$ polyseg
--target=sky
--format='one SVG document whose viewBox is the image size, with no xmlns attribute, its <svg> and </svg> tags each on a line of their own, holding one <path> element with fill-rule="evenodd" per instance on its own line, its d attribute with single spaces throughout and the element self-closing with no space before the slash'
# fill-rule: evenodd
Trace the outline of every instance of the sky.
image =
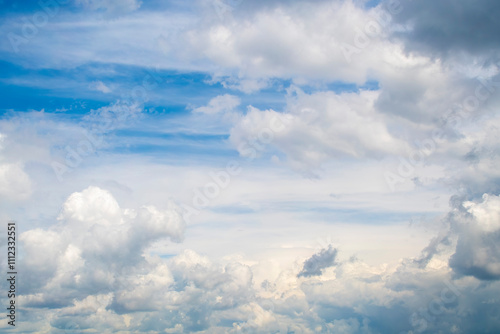
<svg viewBox="0 0 500 334">
<path fill-rule="evenodd" d="M 15 221 L 17 237 L 16 327 L 4 315 L 0 320 L 0 332 L 41 333 L 492 333 L 500 333 L 500 25 L 500 4 L 494 0 L 308 0 L 162 0 L 44 0 L 37 2 L 2 0 L 0 4 L 0 218 L 5 229 L 0 244 L 7 254 L 7 222 Z M 8 280 L 2 279 L 0 305 L 8 305 Z M 6 275 L 8 258 L 2 254 L 0 264 Z"/>
</svg>

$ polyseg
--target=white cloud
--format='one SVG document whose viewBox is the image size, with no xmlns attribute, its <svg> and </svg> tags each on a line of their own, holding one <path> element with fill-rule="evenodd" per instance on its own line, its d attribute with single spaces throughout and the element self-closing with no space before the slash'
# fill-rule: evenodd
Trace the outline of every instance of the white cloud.
<svg viewBox="0 0 500 334">
<path fill-rule="evenodd" d="M 20 200 L 24 200 L 30 197 L 33 191 L 31 178 L 26 173 L 21 162 L 13 163 L 9 162 L 10 159 L 4 157 L 5 144 L 7 136 L 4 134 L 0 133 L 0 196 L 4 201 L 9 200 L 19 201 Z"/>
<path fill-rule="evenodd" d="M 450 259 L 450 266 L 458 273 L 462 275 L 470 275 L 481 279 L 492 280 L 496 280 L 500 279 L 500 247 L 498 246 L 500 235 L 500 196 L 484 194 L 481 202 L 464 201 L 463 205 L 465 212 L 455 211 L 452 217 L 454 224 L 454 230 L 458 235 L 458 239 L 456 247 L 456 251 Z"/>
<path fill-rule="evenodd" d="M 476 203 L 469 201 L 464 202 L 463 205 L 474 217 L 477 223 L 477 227 L 481 230 L 485 232 L 494 232 L 500 230 L 500 198 L 499 196 L 484 194 L 482 197 L 482 202 Z"/>
<path fill-rule="evenodd" d="M 191 12 L 202 11 L 202 19 L 182 10 L 178 11 L 161 8 L 158 12 L 139 11 L 111 20 L 96 20 L 95 16 L 60 13 L 59 18 L 48 23 L 49 31 L 58 31 L 72 34 L 73 38 L 63 43 L 45 29 L 40 30 L 35 39 L 18 46 L 22 50 L 13 61 L 26 61 L 37 58 L 36 66 L 73 67 L 90 62 L 124 64 L 148 67 L 152 64 L 164 69 L 185 69 L 205 71 L 217 78 L 226 86 L 252 92 L 266 87 L 270 78 L 292 79 L 302 83 L 313 83 L 317 80 L 324 81 L 346 81 L 362 84 L 375 75 L 390 70 L 393 66 L 410 62 L 412 57 L 405 55 L 401 46 L 387 41 L 385 29 L 369 38 L 370 44 L 352 56 L 350 63 L 341 49 L 344 44 L 355 44 L 358 33 L 365 30 L 365 26 L 377 18 L 376 10 L 366 11 L 352 1 L 316 1 L 308 4 L 297 2 L 292 4 L 278 3 L 268 7 L 257 4 L 253 10 L 245 12 L 244 16 L 236 16 L 220 20 L 215 12 L 203 11 L 208 4 L 201 2 L 192 5 Z M 120 2 L 108 0 L 94 1 L 80 1 L 84 7 L 111 15 L 122 14 L 136 10 L 141 3 L 134 0 Z M 22 30 L 22 20 L 13 19 L 10 26 Z M 12 46 L 7 43 L 0 45 L 5 51 L 12 52 Z M 93 40 L 82 48 L 82 41 Z"/>
<path fill-rule="evenodd" d="M 32 194 L 32 188 L 31 181 L 29 177 L 24 171 L 22 167 L 17 164 L 0 164 L 0 197 L 3 197 L 5 199 L 18 200 L 22 200 L 27 198 Z"/>
<path fill-rule="evenodd" d="M 52 303 L 56 300 L 60 303 L 67 304 L 70 299 L 76 297 L 75 293 L 80 296 L 110 289 L 118 284 L 135 284 L 128 282 L 128 275 L 133 274 L 133 281 L 137 278 L 142 266 L 152 266 L 152 272 L 147 274 L 144 279 L 136 282 L 156 282 L 163 284 L 163 279 L 158 277 L 165 273 L 166 267 L 149 265 L 142 253 L 155 241 L 169 239 L 176 241 L 183 239 L 184 225 L 178 209 L 172 203 L 166 211 L 161 211 L 151 206 L 144 206 L 137 210 L 121 209 L 116 201 L 110 193 L 97 187 L 90 187 L 82 191 L 69 196 L 58 219 L 60 223 L 49 230 L 30 230 L 21 234 L 20 239 L 24 244 L 24 251 L 27 255 L 27 264 L 31 264 L 27 276 L 38 277 L 32 282 L 31 292 L 43 287 L 43 294 L 41 300 L 28 292 L 24 297 L 28 303 L 32 301 L 36 304 Z M 52 295 L 61 286 L 67 286 L 76 290 L 60 295 Z"/>
<path fill-rule="evenodd" d="M 379 36 L 373 38 L 370 48 L 361 52 L 354 66 L 345 66 L 349 62 L 344 56 L 341 47 L 344 43 L 354 44 L 357 27 L 362 28 L 374 18 L 350 1 L 342 2 L 320 2 L 304 4 L 295 3 L 289 6 L 279 5 L 251 12 L 244 18 L 236 17 L 223 23 L 219 21 L 201 29 L 191 30 L 188 34 L 194 53 L 204 56 L 222 67 L 222 73 L 229 73 L 226 69 L 237 69 L 238 78 L 263 78 L 276 77 L 313 79 L 348 79 L 360 83 L 367 79 L 367 71 L 376 61 L 385 56 L 373 46 L 380 43 Z"/>
<path fill-rule="evenodd" d="M 427 329 L 448 331 L 452 324 L 464 326 L 471 318 L 460 313 L 464 307 L 475 307 L 483 301 L 465 293 L 465 289 L 475 288 L 474 295 L 490 293 L 494 287 L 478 289 L 473 281 L 462 280 L 449 283 L 449 268 L 445 264 L 420 267 L 410 260 L 396 265 L 371 266 L 359 260 L 335 259 L 336 266 L 331 267 L 331 251 L 309 257 L 324 263 L 311 275 L 301 275 L 303 261 L 285 264 L 276 277 L 270 274 L 271 270 L 266 270 L 267 279 L 256 281 L 253 274 L 272 264 L 261 262 L 245 263 L 244 259 L 229 258 L 217 262 L 188 249 L 167 260 L 144 253 L 145 248 L 155 239 L 170 238 L 175 240 L 183 232 L 175 208 L 163 212 L 149 206 L 138 210 L 122 209 L 110 193 L 94 186 L 70 195 L 65 202 L 57 225 L 49 230 L 35 229 L 22 233 L 21 240 L 25 255 L 24 259 L 25 277 L 37 277 L 26 287 L 27 291 L 19 300 L 32 309 L 49 308 L 52 313 L 49 324 L 40 318 L 32 322 L 39 327 L 46 327 L 55 332 L 59 330 L 91 328 L 97 330 L 111 329 L 123 331 L 159 331 L 176 332 L 215 331 L 233 333 L 244 331 L 263 333 L 274 331 L 365 333 L 398 332 L 418 329 L 423 318 Z M 488 223 L 495 220 L 492 210 L 500 199 L 486 196 L 482 203 L 469 203 L 470 212 Z M 445 305 L 446 312 L 437 313 L 433 311 L 431 301 L 436 299 Z M 432 322 L 418 313 L 423 306 L 436 320 Z M 416 290 L 426 292 L 414 294 Z"/>
<path fill-rule="evenodd" d="M 452 108 L 454 113 L 463 112 L 454 104 L 476 92 L 475 74 L 496 76 L 496 66 L 479 62 L 457 69 L 451 61 L 434 56 L 442 53 L 441 36 L 428 33 L 446 10 L 446 23 L 458 21 L 448 6 L 439 6 L 429 21 L 423 15 L 433 3 L 427 0 L 408 7 L 415 9 L 415 26 L 390 25 L 371 35 L 365 30 L 385 1 L 375 9 L 364 9 L 365 1 L 278 1 L 216 2 L 215 13 L 199 13 L 215 2 L 151 4 L 141 12 L 139 1 L 78 1 L 88 11 L 78 14 L 63 10 L 14 55 L 4 39 L 0 47 L 14 62 L 42 68 L 78 67 L 92 63 L 152 66 L 175 71 L 196 70 L 212 76 L 212 83 L 249 93 L 243 100 L 258 99 L 244 114 L 232 113 L 242 103 L 236 95 L 220 93 L 188 117 L 143 117 L 136 132 L 155 130 L 161 137 L 164 124 L 174 119 L 166 128 L 200 133 L 207 130 L 206 119 L 234 121 L 229 140 L 244 159 L 240 160 L 243 171 L 186 228 L 179 208 L 165 198 L 192 204 L 193 189 L 204 187 L 212 170 L 225 165 L 230 153 L 213 156 L 204 152 L 179 163 L 175 150 L 167 161 L 141 152 L 113 151 L 114 147 L 132 148 L 122 132 L 109 140 L 102 155 L 67 183 L 54 185 L 45 170 L 55 149 L 83 138 L 73 134 L 82 127 L 60 121 L 48 112 L 28 112 L 1 122 L 9 137 L 0 136 L 0 197 L 20 201 L 8 213 L 29 212 L 24 218 L 20 241 L 23 282 L 19 303 L 26 306 L 20 331 L 55 333 L 69 331 L 123 332 L 332 333 L 498 332 L 500 308 L 497 296 L 500 285 L 500 209 L 498 160 L 498 98 L 493 96 L 454 129 L 443 129 L 446 134 L 417 169 L 409 187 L 391 194 L 383 179 L 386 164 L 408 155 L 415 143 L 428 138 Z M 122 121 L 137 120 L 142 110 L 140 101 L 131 105 L 114 104 L 92 111 L 82 119 L 100 135 L 131 125 Z M 8 14 L 1 31 L 23 30 L 24 17 Z M 278 86 L 290 85 L 282 111 L 263 105 L 280 99 Z M 454 50 L 467 50 L 475 33 L 449 41 Z M 431 58 L 409 39 L 414 33 L 421 43 L 431 37 Z M 460 193 L 451 200 L 453 208 L 442 220 L 438 217 L 450 192 Z M 283 158 L 296 170 L 319 177 L 307 180 L 283 168 Z M 106 93 L 116 92 L 96 77 L 90 88 Z M 350 93 L 333 92 L 346 82 L 358 84 Z M 380 88 L 373 92 L 360 88 L 368 80 L 376 81 Z M 56 222 L 52 205 L 67 196 Z M 271 157 L 274 165 L 252 161 L 260 155 Z M 274 89 L 277 95 L 255 95 L 262 88 Z M 486 37 L 490 46 L 498 39 L 493 28 Z M 419 256 L 415 256 L 431 234 L 437 234 Z M 405 24 L 412 21 L 413 12 L 406 12 L 400 20 Z M 414 224 L 412 214 L 432 216 Z M 37 201 L 52 208 L 44 210 L 28 205 Z M 355 45 L 356 51 L 346 57 L 345 45 Z M 423 52 L 418 55 L 406 52 L 408 46 Z M 88 184 L 110 185 L 112 192 Z M 452 29 L 449 36 L 460 37 L 459 29 Z M 468 26 L 476 26 L 479 20 L 465 20 Z M 481 89 L 493 93 L 496 83 Z M 320 251 L 325 242 L 336 246 Z M 139 143 L 163 142 L 144 138 Z M 103 22 L 99 13 L 114 19 Z M 226 146 L 221 139 L 214 151 Z M 312 246 L 309 241 L 319 237 L 321 241 Z M 474 14 L 486 11 L 476 6 Z M 0 328 L 8 328 L 4 318 Z"/>
<path fill-rule="evenodd" d="M 289 97 L 286 109 L 287 120 L 276 126 L 274 119 L 281 117 L 279 113 L 273 110 L 261 111 L 250 106 L 248 113 L 232 128 L 230 140 L 243 156 L 247 156 L 252 153 L 249 143 L 257 141 L 263 146 L 271 145 L 283 151 L 294 168 L 305 171 L 311 168 L 317 168 L 326 161 L 344 156 L 350 156 L 360 158 L 380 158 L 388 154 L 403 154 L 408 146 L 405 141 L 391 134 L 384 121 L 384 116 L 376 111 L 373 105 L 377 98 L 379 93 L 370 91 L 363 91 L 359 93 L 345 93 L 338 95 L 332 92 L 323 92 L 308 94 L 296 89 L 296 95 Z"/>
<path fill-rule="evenodd" d="M 90 89 L 94 90 L 99 91 L 105 94 L 112 92 L 112 90 L 101 81 L 93 81 L 89 86 Z"/>
<path fill-rule="evenodd" d="M 224 94 L 216 97 L 210 100 L 207 106 L 200 107 L 193 109 L 193 112 L 208 114 L 226 113 L 234 111 L 235 108 L 239 106 L 241 102 L 239 98 L 236 96 L 228 94 Z"/>
</svg>

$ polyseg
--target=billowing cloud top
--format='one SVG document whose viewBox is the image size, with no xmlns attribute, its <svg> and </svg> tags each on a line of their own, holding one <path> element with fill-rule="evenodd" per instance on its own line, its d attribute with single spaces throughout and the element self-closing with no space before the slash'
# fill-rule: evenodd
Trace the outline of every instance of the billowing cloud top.
<svg viewBox="0 0 500 334">
<path fill-rule="evenodd" d="M 3 222 L 16 222 L 16 297 L 1 294 L 0 302 L 5 308 L 15 298 L 17 331 L 27 333 L 500 333 L 500 219 L 500 114 L 500 81 L 499 6 L 496 1 L 361 0 L 269 1 L 232 0 L 182 1 L 51 0 L 29 3 L 5 0 L 0 3 L 0 217 Z M 12 318 L 2 317 L 0 332 L 13 331 Z M 11 288 L 7 279 L 2 282 L 3 292 Z M 1 265 L 7 269 L 8 257 L 2 256 Z"/>
</svg>

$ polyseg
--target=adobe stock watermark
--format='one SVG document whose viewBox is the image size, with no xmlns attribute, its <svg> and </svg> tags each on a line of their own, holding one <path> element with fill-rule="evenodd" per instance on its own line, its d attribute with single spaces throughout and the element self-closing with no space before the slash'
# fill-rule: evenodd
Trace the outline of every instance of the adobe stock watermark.
<svg viewBox="0 0 500 334">
<path fill-rule="evenodd" d="M 206 208 L 210 203 L 220 195 L 223 190 L 227 189 L 230 184 L 233 177 L 240 175 L 243 171 L 242 165 L 237 160 L 232 160 L 227 163 L 225 169 L 214 172 L 210 172 L 209 176 L 211 180 L 202 186 L 194 189 L 194 195 L 192 199 L 191 205 L 181 204 L 180 207 L 184 210 L 183 217 L 185 222 L 190 222 L 190 217 L 198 215 L 202 209 Z M 283 131 L 286 127 L 287 122 L 293 117 L 287 114 L 286 115 L 274 116 L 269 122 L 266 127 L 261 128 L 255 137 L 248 140 L 242 143 L 238 146 L 238 151 L 244 156 L 247 161 L 251 161 L 255 159 L 259 153 L 264 151 L 266 147 L 273 142 L 276 134 Z"/>
<path fill-rule="evenodd" d="M 373 39 L 379 37 L 392 20 L 393 15 L 397 15 L 403 11 L 403 7 L 400 0 L 391 0 L 384 4 L 384 7 L 376 12 L 373 19 L 367 22 L 362 29 L 358 27 L 355 28 L 355 35 L 352 44 L 348 43 L 343 43 L 339 46 L 347 63 L 351 63 L 353 55 L 359 54 L 370 45 Z"/>
<path fill-rule="evenodd" d="M 222 20 L 238 6 L 244 1 L 242 0 L 214 0 L 212 4 L 220 20 Z"/>
<path fill-rule="evenodd" d="M 415 333 L 421 333 L 428 329 L 430 324 L 436 322 L 441 315 L 445 312 L 446 307 L 457 302 L 458 298 L 461 294 L 459 288 L 449 281 L 443 281 L 446 286 L 441 290 L 440 295 L 429 302 L 426 308 L 421 308 L 410 316 L 409 321 L 413 329 L 412 331 L 407 332 L 408 334 Z"/>
<path fill-rule="evenodd" d="M 164 81 L 157 72 L 157 68 L 153 71 L 148 70 L 141 82 L 125 93 L 121 94 L 121 99 L 114 104 L 109 106 L 100 108 L 92 114 L 86 117 L 86 120 L 96 124 L 92 124 L 83 129 L 82 139 L 74 147 L 67 145 L 65 147 L 65 157 L 64 162 L 56 161 L 52 161 L 51 166 L 59 182 L 63 182 L 65 174 L 74 170 L 80 166 L 86 157 L 95 153 L 104 146 L 104 135 L 110 132 L 129 122 L 142 112 L 144 103 L 149 100 L 149 92 L 155 88 Z"/>
<path fill-rule="evenodd" d="M 437 150 L 438 145 L 445 137 L 444 127 L 448 127 L 455 129 L 471 116 L 471 113 L 475 111 L 493 95 L 500 87 L 500 82 L 496 82 L 491 79 L 487 79 L 482 77 L 477 77 L 478 83 L 473 93 L 464 98 L 461 103 L 447 110 L 443 116 L 443 128 L 438 128 L 433 130 L 430 137 L 420 142 L 415 142 L 417 148 L 412 150 L 406 158 L 399 157 L 400 163 L 395 171 L 386 171 L 384 174 L 385 180 L 391 191 L 395 191 L 397 185 L 403 183 L 414 176 L 417 168 L 423 166 L 426 159 Z M 496 63 L 500 67 L 500 60 Z"/>
<path fill-rule="evenodd" d="M 38 2 L 39 10 L 30 17 L 24 17 L 21 19 L 22 23 L 19 33 L 15 33 L 11 32 L 6 35 L 14 52 L 17 53 L 20 51 L 19 47 L 24 44 L 28 43 L 36 37 L 41 29 L 48 24 L 49 20 L 58 14 L 62 5 L 68 4 L 71 0 L 40 0 Z"/>
</svg>

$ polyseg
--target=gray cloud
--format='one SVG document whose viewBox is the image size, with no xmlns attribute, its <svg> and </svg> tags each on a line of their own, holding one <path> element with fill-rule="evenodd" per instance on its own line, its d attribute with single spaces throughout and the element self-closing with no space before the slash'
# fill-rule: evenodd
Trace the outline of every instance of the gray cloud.
<svg viewBox="0 0 500 334">
<path fill-rule="evenodd" d="M 329 245 L 327 249 L 322 249 L 319 253 L 315 254 L 310 258 L 305 261 L 303 267 L 302 271 L 298 275 L 298 277 L 306 277 L 317 276 L 322 274 L 322 269 L 324 269 L 335 265 L 336 264 L 335 260 L 337 255 L 337 249 Z"/>
<path fill-rule="evenodd" d="M 432 240 L 418 259 L 404 259 L 398 264 L 369 265 L 360 260 L 336 264 L 338 250 L 330 246 L 313 255 L 301 265 L 290 269 L 285 262 L 273 267 L 263 284 L 258 278 L 268 267 L 249 258 L 214 260 L 190 250 L 180 250 L 167 260 L 149 251 L 154 243 L 182 241 L 185 226 L 175 204 L 163 211 L 152 206 L 123 209 L 108 191 L 94 187 L 72 194 L 64 204 L 57 224 L 49 228 L 25 228 L 20 239 L 22 278 L 19 301 L 24 306 L 19 331 L 37 334 L 41 328 L 52 333 L 76 332 L 88 329 L 95 332 L 238 333 L 409 333 L 500 332 L 500 303 L 497 297 L 500 286 L 500 212 L 498 161 L 498 126 L 494 125 L 486 131 L 460 134 L 437 148 L 444 158 L 453 157 L 454 168 L 464 170 L 450 178 L 450 185 L 461 188 L 464 195 L 453 197 L 445 231 Z M 270 77 L 347 78 L 363 83 L 366 69 L 380 68 L 380 92 L 345 93 L 303 93 L 300 99 L 288 100 L 286 109 L 294 116 L 273 143 L 292 160 L 312 167 L 343 154 L 363 158 L 399 154 L 419 132 L 392 120 L 397 117 L 428 126 L 451 105 L 452 95 L 469 94 L 462 75 L 448 72 L 438 62 L 404 57 L 390 48 L 390 56 L 377 57 L 375 48 L 360 50 L 359 69 L 351 72 L 338 48 L 340 42 L 353 40 L 349 34 L 355 26 L 363 26 L 368 16 L 361 8 L 349 6 L 312 6 L 306 3 L 279 1 L 233 1 L 225 2 L 234 17 L 244 19 L 233 22 L 222 14 L 213 17 L 217 22 L 191 33 L 193 45 L 208 43 L 196 52 L 224 65 L 238 67 L 251 73 L 257 87 L 260 79 Z M 444 57 L 463 52 L 488 58 L 498 50 L 498 5 L 491 1 L 413 1 L 402 4 L 405 10 L 392 19 L 411 28 L 394 35 L 404 40 L 408 50 Z M 95 49 L 78 56 L 83 63 L 87 54 L 95 61 L 110 61 L 127 53 L 109 50 L 109 36 L 126 36 L 131 45 L 166 27 L 154 24 L 157 17 L 138 12 L 136 27 L 122 20 L 94 25 L 96 39 L 74 36 L 73 41 L 93 40 Z M 267 117 L 277 112 L 255 110 L 244 115 L 236 134 L 257 136 Z M 22 166 L 4 165 L 4 176 L 0 183 L 6 184 L 13 177 L 18 181 L 11 193 L 32 189 Z M 115 1 L 80 1 L 88 4 L 90 10 L 113 10 L 119 3 Z M 42 32 L 31 44 L 37 52 L 51 46 Z M 200 112 L 213 113 L 237 102 L 214 103 Z M 56 63 L 65 63 L 57 47 L 53 53 Z M 106 57 L 95 59 L 96 50 L 112 52 Z M 127 11 L 134 11 L 140 2 L 128 1 Z M 69 46 L 65 54 L 71 59 L 78 48 Z M 151 58 L 141 58 L 130 63 L 151 63 Z M 54 29 L 68 30 L 68 25 L 51 24 Z M 395 68 L 388 70 L 380 64 L 392 61 Z M 248 17 L 246 9 L 251 9 L 255 17 Z"/>
<path fill-rule="evenodd" d="M 443 56 L 450 56 L 457 52 L 464 52 L 474 55 L 491 55 L 498 52 L 500 44 L 500 22 L 498 18 L 500 14 L 500 4 L 495 0 L 469 0 L 457 1 L 449 0 L 437 1 L 427 0 L 417 1 L 405 0 L 401 2 L 402 12 L 393 17 L 395 22 L 411 28 L 403 32 L 397 32 L 395 36 L 402 38 L 410 51 L 421 51 Z"/>
<path fill-rule="evenodd" d="M 480 280 L 496 280 L 500 279 L 500 198 L 497 196 L 484 194 L 481 200 L 471 201 L 463 201 L 461 210 L 456 210 L 450 214 L 449 218 L 452 223 L 452 231 L 458 235 L 455 253 L 451 257 L 449 261 L 450 267 L 460 276 L 473 276 Z"/>
<path fill-rule="evenodd" d="M 283 332 L 382 333 L 408 331 L 453 332 L 454 328 L 460 328 L 466 332 L 477 330 L 478 318 L 482 321 L 481 330 L 494 332 L 500 329 L 498 314 L 500 303 L 488 297 L 498 288 L 498 281 L 478 287 L 467 282 L 451 281 L 447 267 L 429 270 L 425 267 L 434 259 L 426 258 L 424 267 L 413 261 L 403 261 L 396 270 L 371 267 L 360 261 L 343 262 L 341 272 L 327 273 L 323 269 L 336 265 L 337 250 L 330 245 L 305 261 L 302 268 L 295 268 L 291 274 L 281 273 L 278 278 L 267 282 L 261 291 L 253 278 L 253 268 L 237 261 L 219 263 L 188 249 L 168 260 L 141 256 L 135 258 L 131 267 L 125 257 L 116 256 L 114 261 L 100 253 L 100 248 L 88 239 L 99 237 L 100 242 L 106 244 L 114 239 L 120 249 L 130 248 L 130 253 L 141 251 L 148 240 L 128 238 L 116 232 L 122 224 L 129 227 L 131 232 L 138 233 L 123 217 L 132 217 L 137 225 L 142 227 L 150 240 L 157 234 L 175 239 L 180 236 L 175 211 L 156 211 L 150 208 L 131 216 L 130 209 L 121 210 L 110 194 L 98 188 L 92 187 L 84 191 L 71 195 L 65 203 L 61 216 L 62 227 L 50 231 L 32 230 L 23 233 L 23 243 L 27 253 L 25 271 L 33 277 L 38 273 L 45 279 L 22 295 L 22 303 L 38 313 L 29 312 L 26 316 L 31 322 L 22 328 L 24 332 L 37 332 L 39 326 L 50 326 L 51 332 L 60 333 L 70 330 L 92 329 L 101 332 L 112 329 L 125 332 L 161 332 L 174 333 L 193 332 L 258 333 Z M 457 214 L 454 221 L 457 225 L 463 214 L 478 221 L 483 232 L 487 233 L 494 228 L 498 197 L 488 196 L 481 202 L 456 201 Z M 42 270 L 49 262 L 50 257 L 54 266 L 48 271 Z M 437 257 L 442 255 L 433 249 L 424 251 Z M 88 236 L 78 237 L 82 228 L 88 231 Z M 43 320 L 40 314 L 48 314 L 51 320 Z M 104 231 L 89 226 L 102 226 Z M 106 246 L 113 252 L 113 244 Z M 462 254 L 457 246 L 456 254 Z"/>
<path fill-rule="evenodd" d="M 476 231 L 468 231 L 464 230 L 458 241 L 454 255 L 450 259 L 449 265 L 457 274 L 464 275 L 473 276 L 481 280 L 496 280 L 500 279 L 500 230 L 493 233 L 479 233 Z"/>
</svg>

